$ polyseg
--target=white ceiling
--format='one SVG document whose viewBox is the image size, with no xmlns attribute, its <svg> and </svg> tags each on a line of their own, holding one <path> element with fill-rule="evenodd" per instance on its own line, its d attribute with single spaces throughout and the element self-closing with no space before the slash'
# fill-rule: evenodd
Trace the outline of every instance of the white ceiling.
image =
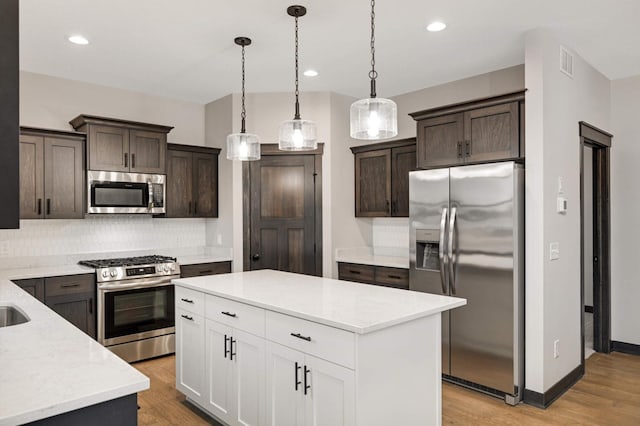
<svg viewBox="0 0 640 426">
<path fill-rule="evenodd" d="M 20 0 L 21 69 L 29 71 L 202 103 L 211 101 L 240 89 L 240 48 L 233 43 L 234 37 L 242 35 L 253 39 L 253 44 L 247 48 L 247 92 L 291 91 L 293 87 L 293 19 L 285 13 L 294 0 Z M 553 30 L 585 59 L 611 80 L 640 74 L 640 0 L 379 0 L 376 5 L 376 50 L 379 96 L 388 97 L 524 62 L 524 34 L 535 27 L 547 27 Z M 309 13 L 300 19 L 300 53 L 301 71 L 312 66 L 321 74 L 314 78 L 301 77 L 301 90 L 333 91 L 358 97 L 368 96 L 369 45 L 369 0 L 302 0 Z M 437 19 L 445 21 L 449 27 L 441 33 L 428 33 L 425 24 Z M 81 33 L 92 41 L 87 47 L 68 43 L 67 36 Z"/>
</svg>

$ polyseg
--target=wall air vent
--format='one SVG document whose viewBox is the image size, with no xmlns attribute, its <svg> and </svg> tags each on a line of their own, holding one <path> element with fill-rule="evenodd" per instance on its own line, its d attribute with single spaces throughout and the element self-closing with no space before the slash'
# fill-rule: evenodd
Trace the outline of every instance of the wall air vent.
<svg viewBox="0 0 640 426">
<path fill-rule="evenodd" d="M 573 78 L 573 56 L 564 46 L 560 46 L 560 70 L 565 74 L 571 78 Z"/>
</svg>

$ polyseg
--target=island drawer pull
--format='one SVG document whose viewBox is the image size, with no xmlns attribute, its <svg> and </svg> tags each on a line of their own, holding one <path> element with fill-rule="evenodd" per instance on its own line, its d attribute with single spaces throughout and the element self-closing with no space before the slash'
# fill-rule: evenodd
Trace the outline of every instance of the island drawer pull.
<svg viewBox="0 0 640 426">
<path fill-rule="evenodd" d="M 301 339 L 306 341 L 311 342 L 311 340 L 312 340 L 310 336 L 303 336 L 299 333 L 290 333 L 291 336 Z"/>
<path fill-rule="evenodd" d="M 190 321 L 193 321 L 193 317 L 186 315 L 182 314 L 184 315 L 181 315 L 181 317 L 186 319 Z"/>
<path fill-rule="evenodd" d="M 190 299 L 182 298 L 181 297 L 181 301 L 192 304 L 194 303 L 194 301 Z"/>
<path fill-rule="evenodd" d="M 227 311 L 224 311 L 220 313 L 222 314 L 230 317 L 237 318 L 237 315 L 235 313 L 231 313 Z"/>
</svg>

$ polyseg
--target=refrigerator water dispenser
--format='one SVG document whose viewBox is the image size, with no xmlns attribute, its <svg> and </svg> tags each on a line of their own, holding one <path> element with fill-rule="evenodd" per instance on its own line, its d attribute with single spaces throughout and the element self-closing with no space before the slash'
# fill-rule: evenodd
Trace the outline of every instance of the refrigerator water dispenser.
<svg viewBox="0 0 640 426">
<path fill-rule="evenodd" d="M 418 269 L 440 271 L 439 248 L 439 229 L 416 229 L 416 268 Z"/>
</svg>

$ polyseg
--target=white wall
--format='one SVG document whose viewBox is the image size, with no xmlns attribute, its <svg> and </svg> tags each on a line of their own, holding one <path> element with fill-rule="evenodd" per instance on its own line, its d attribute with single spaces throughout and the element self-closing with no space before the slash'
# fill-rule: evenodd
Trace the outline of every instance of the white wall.
<svg viewBox="0 0 640 426">
<path fill-rule="evenodd" d="M 640 155 L 640 136 L 638 130 L 638 117 L 640 110 L 640 76 L 631 77 L 611 82 L 612 96 L 612 125 L 610 129 L 614 136 L 611 151 L 611 241 L 612 247 L 611 260 L 612 310 L 612 340 L 640 345 L 640 310 L 637 305 L 640 300 L 640 281 L 636 267 L 638 260 L 638 244 L 640 240 L 640 227 L 637 222 L 640 217 L 640 192 L 637 184 L 640 177 L 638 162 Z"/>
<path fill-rule="evenodd" d="M 527 33 L 525 44 L 525 83 L 528 90 L 526 97 L 526 185 L 525 192 L 526 214 L 526 384 L 528 389 L 542 394 L 581 363 L 581 337 L 580 320 L 582 313 L 580 302 L 580 195 L 579 174 L 580 166 L 579 121 L 585 121 L 603 129 L 610 129 L 610 81 L 576 54 L 574 58 L 574 79 L 569 78 L 559 71 L 560 43 L 549 30 L 539 29 Z M 563 189 L 569 208 L 566 215 L 560 215 L 555 212 L 559 176 L 563 181 Z M 548 261 L 548 247 L 551 242 L 560 242 L 560 260 Z M 555 340 L 559 340 L 560 356 L 554 359 L 553 349 Z"/>
</svg>

